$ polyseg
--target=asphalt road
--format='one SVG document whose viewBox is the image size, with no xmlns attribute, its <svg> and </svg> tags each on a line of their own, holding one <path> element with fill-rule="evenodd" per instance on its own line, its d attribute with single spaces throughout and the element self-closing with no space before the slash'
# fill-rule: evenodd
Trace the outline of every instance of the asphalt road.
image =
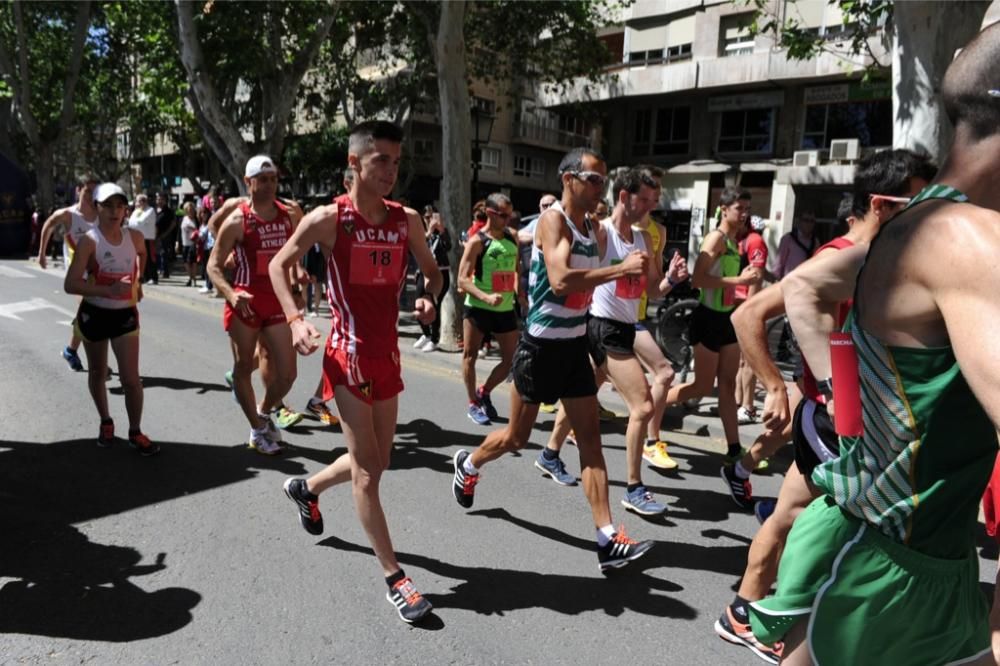
<svg viewBox="0 0 1000 666">
<path fill-rule="evenodd" d="M 0 398 L 3 434 L 0 443 L 0 662 L 60 664 L 501 663 L 762 664 L 749 652 L 717 639 L 711 625 L 733 594 L 757 522 L 733 505 L 718 476 L 722 443 L 717 420 L 708 415 L 671 415 L 673 453 L 682 468 L 674 474 L 645 470 L 645 482 L 670 507 L 665 517 L 650 521 L 625 512 L 617 503 L 624 491 L 624 422 L 604 426 L 614 514 L 632 536 L 659 542 L 644 559 L 608 578 L 598 571 L 588 508 L 581 489 L 556 486 L 531 464 L 551 429 L 553 416 L 543 415 L 523 457 L 507 456 L 485 469 L 473 511 L 462 510 L 451 497 L 451 457 L 458 448 L 476 446 L 487 431 L 467 419 L 456 354 L 412 352 L 415 326 L 403 325 L 404 379 L 395 451 L 381 491 L 400 561 L 436 609 L 433 619 L 418 627 L 402 624 L 384 597 L 386 588 L 354 513 L 348 488 L 333 488 L 321 498 L 327 531 L 319 538 L 305 534 L 280 486 L 287 476 L 311 474 L 346 451 L 340 431 L 309 420 L 285 434 L 293 448 L 273 459 L 244 448 L 247 426 L 222 379 L 232 360 L 221 324 L 221 303 L 172 283 L 149 288 L 141 305 L 141 372 L 145 389 L 144 431 L 164 447 L 160 456 L 143 460 L 122 442 L 107 451 L 94 446 L 98 423 L 83 374 L 72 373 L 59 356 L 76 303 L 62 291 L 61 270 L 40 271 L 32 262 L 0 260 Z M 301 360 L 290 403 L 303 407 L 321 372 L 319 354 Z M 119 385 L 114 378 L 109 384 L 119 437 L 128 429 Z M 775 495 L 780 476 L 755 478 L 756 495 Z M 601 401 L 623 412 L 618 396 L 605 387 Z M 982 560 L 983 581 L 992 581 L 996 562 Z M 574 449 L 564 454 L 571 472 L 580 472 Z M 509 404 L 504 390 L 493 398 L 502 415 Z M 791 462 L 786 450 L 773 463 L 779 471 Z"/>
</svg>

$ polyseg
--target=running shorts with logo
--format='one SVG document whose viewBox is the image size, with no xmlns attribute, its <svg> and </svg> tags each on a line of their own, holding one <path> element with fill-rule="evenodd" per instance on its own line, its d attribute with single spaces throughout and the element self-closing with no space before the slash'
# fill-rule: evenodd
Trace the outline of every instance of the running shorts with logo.
<svg viewBox="0 0 1000 666">
<path fill-rule="evenodd" d="M 245 316 L 235 309 L 226 301 L 223 313 L 223 320 L 224 330 L 229 331 L 234 317 L 248 327 L 259 330 L 263 328 L 286 323 L 286 318 L 283 310 L 277 298 L 273 292 L 263 291 L 253 293 L 242 287 L 236 287 L 235 292 L 252 293 L 253 297 L 250 303 L 251 315 Z"/>
<path fill-rule="evenodd" d="M 390 399 L 402 392 L 404 387 L 401 377 L 401 368 L 398 350 L 387 356 L 363 356 L 350 354 L 342 349 L 333 348 L 328 345 L 325 349 L 323 363 L 323 399 L 328 400 L 334 396 L 336 386 L 343 385 L 356 397 L 363 402 L 370 405 L 374 402 Z"/>
<path fill-rule="evenodd" d="M 590 353 L 596 365 L 600 366 L 606 362 L 608 352 L 626 356 L 634 356 L 634 344 L 637 326 L 633 323 L 626 323 L 600 317 L 589 316 L 587 328 L 590 347 Z"/>
<path fill-rule="evenodd" d="M 802 475 L 809 478 L 816 466 L 838 457 L 840 449 L 839 439 L 825 405 L 804 397 L 799 404 L 794 414 L 792 434 L 796 466 Z"/>
<path fill-rule="evenodd" d="M 721 312 L 699 304 L 693 313 L 690 328 L 690 341 L 692 346 L 701 344 L 711 351 L 717 354 L 724 346 L 738 343 L 737 338 L 731 319 L 732 311 Z"/>
<path fill-rule="evenodd" d="M 513 309 L 504 312 L 489 310 L 474 306 L 466 306 L 464 317 L 472 322 L 475 327 L 483 334 L 503 334 L 517 330 L 517 318 Z"/>
<path fill-rule="evenodd" d="M 513 358 L 512 371 L 515 386 L 523 401 L 532 404 L 543 403 L 552 404 L 563 398 L 575 398 L 596 395 L 597 389 L 589 355 L 589 344 L 587 336 L 565 339 L 537 339 L 523 332 Z"/>
<path fill-rule="evenodd" d="M 139 317 L 137 308 L 133 305 L 125 308 L 117 308 L 113 309 L 101 307 L 84 300 L 80 305 L 74 323 L 74 330 L 77 336 L 86 341 L 92 343 L 116 338 L 128 335 L 138 335 L 139 329 Z"/>
</svg>

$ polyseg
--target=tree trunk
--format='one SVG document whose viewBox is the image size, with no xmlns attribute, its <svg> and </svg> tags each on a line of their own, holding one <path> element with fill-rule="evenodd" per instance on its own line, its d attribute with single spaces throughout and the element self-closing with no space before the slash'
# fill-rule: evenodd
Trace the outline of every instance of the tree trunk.
<svg viewBox="0 0 1000 666">
<path fill-rule="evenodd" d="M 37 185 L 36 193 L 38 209 L 49 215 L 54 207 L 54 142 L 48 142 L 34 146 L 35 154 L 35 166 Z"/>
<path fill-rule="evenodd" d="M 463 34 L 467 2 L 444 0 L 440 3 L 440 15 L 434 42 L 434 53 L 440 102 L 442 130 L 442 163 L 449 166 L 444 171 L 440 193 L 442 218 L 454 240 L 450 258 L 453 278 L 442 305 L 441 344 L 447 348 L 455 348 L 462 337 L 462 321 L 456 274 L 462 254 L 462 247 L 458 241 L 470 221 L 471 119 L 468 89 L 466 55 Z"/>
<path fill-rule="evenodd" d="M 892 72 L 893 80 L 894 148 L 905 148 L 928 154 L 938 163 L 945 157 L 952 138 L 953 128 L 947 118 L 940 96 L 940 88 L 944 75 L 956 52 L 972 39 L 980 30 L 985 13 L 991 3 L 984 1 L 950 1 L 944 14 L 941 2 L 913 0 L 894 3 L 894 27 Z"/>
</svg>

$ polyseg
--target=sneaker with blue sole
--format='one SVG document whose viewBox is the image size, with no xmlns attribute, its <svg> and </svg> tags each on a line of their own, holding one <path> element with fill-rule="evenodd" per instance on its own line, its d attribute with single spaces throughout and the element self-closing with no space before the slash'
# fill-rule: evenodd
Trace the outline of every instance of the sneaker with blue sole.
<svg viewBox="0 0 1000 666">
<path fill-rule="evenodd" d="M 631 492 L 626 491 L 621 503 L 626 509 L 645 516 L 660 515 L 666 511 L 666 506 L 656 501 L 651 492 L 644 486 L 641 485 Z"/>
<path fill-rule="evenodd" d="M 499 418 L 499 415 L 491 400 L 490 394 L 482 391 L 482 387 L 476 388 L 476 397 L 489 419 L 495 419 Z"/>
<path fill-rule="evenodd" d="M 534 462 L 534 466 L 546 474 L 556 483 L 563 486 L 573 486 L 577 485 L 577 481 L 576 477 L 568 473 L 563 462 L 558 456 L 550 460 L 545 458 L 544 454 L 540 453 Z"/>
<path fill-rule="evenodd" d="M 77 351 L 67 346 L 62 350 L 61 355 L 63 359 L 67 362 L 69 366 L 73 371 L 80 372 L 84 370 L 83 366 Z"/>
<path fill-rule="evenodd" d="M 483 407 L 480 403 L 470 403 L 468 408 L 467 415 L 472 421 L 479 425 L 491 425 L 491 421 Z"/>
<path fill-rule="evenodd" d="M 756 501 L 754 505 L 754 514 L 760 524 L 763 524 L 768 517 L 773 514 L 776 507 L 776 501 L 768 498 Z"/>
</svg>

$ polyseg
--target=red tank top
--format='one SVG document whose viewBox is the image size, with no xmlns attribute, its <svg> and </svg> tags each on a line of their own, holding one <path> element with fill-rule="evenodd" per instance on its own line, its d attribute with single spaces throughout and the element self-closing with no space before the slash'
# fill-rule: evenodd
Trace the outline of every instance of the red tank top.
<svg viewBox="0 0 1000 666">
<path fill-rule="evenodd" d="M 328 294 L 332 315 L 332 326 L 329 341 L 330 347 L 352 354 L 367 356 L 382 356 L 398 351 L 397 323 L 400 297 L 406 276 L 408 241 L 408 220 L 404 208 L 396 202 L 384 201 L 388 215 L 383 223 L 373 226 L 356 210 L 349 195 L 337 197 L 337 234 L 335 244 L 328 260 Z"/>
<path fill-rule="evenodd" d="M 803 375 L 802 379 L 804 396 L 809 399 L 822 404 L 826 404 L 826 398 L 818 390 L 815 377 L 803 357 Z M 813 257 L 828 248 L 839 250 L 851 247 L 855 244 L 844 237 L 837 237 L 820 247 L 814 252 Z M 842 327 L 849 313 L 852 303 L 852 299 L 840 303 L 837 315 L 837 328 Z"/>
<path fill-rule="evenodd" d="M 276 201 L 277 215 L 273 220 L 267 221 L 255 214 L 247 203 L 240 204 L 239 209 L 243 215 L 243 241 L 235 247 L 236 270 L 233 285 L 251 292 L 274 292 L 268 270 L 269 262 L 286 242 L 292 233 L 292 225 L 288 210 L 284 205 Z"/>
</svg>

